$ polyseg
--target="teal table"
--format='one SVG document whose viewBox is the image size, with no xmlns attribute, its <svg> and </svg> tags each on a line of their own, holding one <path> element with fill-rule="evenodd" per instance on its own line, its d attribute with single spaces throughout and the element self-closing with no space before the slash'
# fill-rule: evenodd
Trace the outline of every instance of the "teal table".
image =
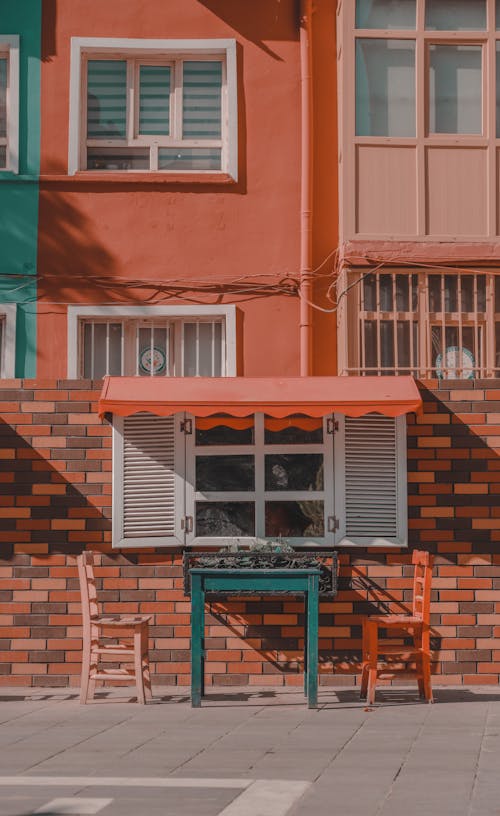
<svg viewBox="0 0 500 816">
<path fill-rule="evenodd" d="M 307 697 L 309 708 L 317 708 L 318 662 L 318 628 L 319 584 L 320 570 L 316 568 L 292 569 L 275 568 L 271 569 L 247 568 L 238 569 L 208 568 L 190 568 L 192 609 L 191 618 L 191 703 L 193 707 L 200 707 L 204 691 L 204 664 L 205 660 L 204 637 L 204 614 L 206 593 L 243 594 L 247 593 L 267 595 L 271 594 L 304 595 L 305 602 L 304 663 L 304 693 Z"/>
</svg>

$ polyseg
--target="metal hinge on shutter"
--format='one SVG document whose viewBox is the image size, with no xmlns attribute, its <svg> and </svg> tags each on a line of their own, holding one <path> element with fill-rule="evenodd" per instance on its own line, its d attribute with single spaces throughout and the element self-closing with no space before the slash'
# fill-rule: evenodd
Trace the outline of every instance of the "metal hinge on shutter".
<svg viewBox="0 0 500 816">
<path fill-rule="evenodd" d="M 182 529 L 187 533 L 189 533 L 193 531 L 193 517 L 191 516 L 185 516 L 185 517 L 181 519 L 181 529 Z"/>
<path fill-rule="evenodd" d="M 330 417 L 330 418 L 327 419 L 327 433 L 329 434 L 333 434 L 339 430 L 339 425 L 338 421 L 337 421 Z"/>
<path fill-rule="evenodd" d="M 193 426 L 192 419 L 188 419 L 181 421 L 180 426 L 180 431 L 187 435 L 191 435 L 193 432 Z"/>
<path fill-rule="evenodd" d="M 340 527 L 340 523 L 339 519 L 335 516 L 329 516 L 328 519 L 328 532 L 333 532 L 337 531 Z"/>
</svg>

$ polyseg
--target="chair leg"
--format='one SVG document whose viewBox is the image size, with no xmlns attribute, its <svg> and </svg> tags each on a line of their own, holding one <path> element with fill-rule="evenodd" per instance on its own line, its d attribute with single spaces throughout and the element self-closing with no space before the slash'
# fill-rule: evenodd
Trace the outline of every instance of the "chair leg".
<svg viewBox="0 0 500 816">
<path fill-rule="evenodd" d="M 144 705 L 146 702 L 145 695 L 143 669 L 143 664 L 142 645 L 143 635 L 141 629 L 139 628 L 134 631 L 134 669 L 137 692 L 137 703 Z"/>
<path fill-rule="evenodd" d="M 368 621 L 367 624 L 367 632 L 369 659 L 368 666 L 368 677 L 367 700 L 368 705 L 373 705 L 375 701 L 375 696 L 377 676 L 378 650 L 378 628 L 377 623 Z"/>
<path fill-rule="evenodd" d="M 367 632 L 366 621 L 363 621 L 362 634 L 362 665 L 361 663 L 362 670 L 361 675 L 360 698 L 366 700 L 368 684 L 368 662 L 369 658 L 368 651 Z"/>
<path fill-rule="evenodd" d="M 90 644 L 86 644 L 83 649 L 81 679 L 80 700 L 80 704 L 83 705 L 87 704 L 88 697 L 90 673 Z"/>
<path fill-rule="evenodd" d="M 150 672 L 148 650 L 148 626 L 146 625 L 142 631 L 141 646 L 142 668 L 143 683 L 144 687 L 146 700 L 152 700 L 152 694 Z"/>
</svg>

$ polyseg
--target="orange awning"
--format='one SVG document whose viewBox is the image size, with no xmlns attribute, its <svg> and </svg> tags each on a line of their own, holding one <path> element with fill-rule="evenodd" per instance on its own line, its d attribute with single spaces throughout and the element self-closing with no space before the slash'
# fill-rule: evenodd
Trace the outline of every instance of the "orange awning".
<svg viewBox="0 0 500 816">
<path fill-rule="evenodd" d="M 373 376 L 262 378 L 240 377 L 203 378 L 199 377 L 137 377 L 106 377 L 99 402 L 98 411 L 101 417 L 106 413 L 126 416 L 141 412 L 148 412 L 161 416 L 184 412 L 200 417 L 207 417 L 222 413 L 237 417 L 245 417 L 256 412 L 262 412 L 277 419 L 297 414 L 313 417 L 321 417 L 336 412 L 355 418 L 372 412 L 392 417 L 422 410 L 422 399 L 413 376 Z"/>
</svg>

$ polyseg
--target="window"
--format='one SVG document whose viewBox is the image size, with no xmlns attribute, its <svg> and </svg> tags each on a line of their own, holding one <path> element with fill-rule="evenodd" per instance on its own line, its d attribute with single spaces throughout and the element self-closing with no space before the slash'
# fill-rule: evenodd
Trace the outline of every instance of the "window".
<svg viewBox="0 0 500 816">
<path fill-rule="evenodd" d="M 15 375 L 15 350 L 16 328 L 16 313 L 17 309 L 15 304 L 0 304 L 0 378 L 13 378 Z"/>
<path fill-rule="evenodd" d="M 392 240 L 431 236 L 491 239 L 500 235 L 500 207 L 497 190 L 500 167 L 500 30 L 494 18 L 500 19 L 500 5 L 487 0 L 357 0 L 342 4 L 339 12 L 341 24 L 342 98 L 346 100 L 342 119 L 344 214 L 343 238 L 389 236 Z"/>
<path fill-rule="evenodd" d="M 444 271 L 422 271 L 411 273 L 393 270 L 373 273 L 353 272 L 343 280 L 341 287 L 349 286 L 347 308 L 340 319 L 341 347 L 340 367 L 343 373 L 364 374 L 412 374 L 419 377 L 471 379 L 479 377 L 498 377 L 500 373 L 500 275 L 492 273 L 448 273 Z"/>
<path fill-rule="evenodd" d="M 18 172 L 19 159 L 18 155 L 19 127 L 19 37 L 14 35 L 0 36 L 0 170 L 6 170 L 14 173 Z"/>
<path fill-rule="evenodd" d="M 182 415 L 161 418 L 144 413 L 113 420 L 113 547 L 208 545 L 220 546 L 237 541 L 244 545 L 260 540 L 285 540 L 295 546 L 371 545 L 402 546 L 407 544 L 405 418 L 394 419 L 372 415 L 357 419 L 328 417 L 318 420 L 300 416 L 281 420 L 259 414 L 244 418 L 222 417 L 195 418 Z"/>
<path fill-rule="evenodd" d="M 196 312 L 186 307 L 68 307 L 68 376 L 99 379 L 108 374 L 115 376 L 223 376 L 235 373 L 234 341 L 235 331 L 235 311 L 233 306 L 220 307 L 199 307 Z"/>
<path fill-rule="evenodd" d="M 127 172 L 135 171 L 188 173 L 223 172 L 236 178 L 237 162 L 235 41 L 205 40 L 180 41 L 162 40 L 83 40 L 73 38 L 72 43 L 72 88 L 70 138 L 70 174 L 76 170 Z M 74 128 L 75 114 L 80 127 Z"/>
</svg>

